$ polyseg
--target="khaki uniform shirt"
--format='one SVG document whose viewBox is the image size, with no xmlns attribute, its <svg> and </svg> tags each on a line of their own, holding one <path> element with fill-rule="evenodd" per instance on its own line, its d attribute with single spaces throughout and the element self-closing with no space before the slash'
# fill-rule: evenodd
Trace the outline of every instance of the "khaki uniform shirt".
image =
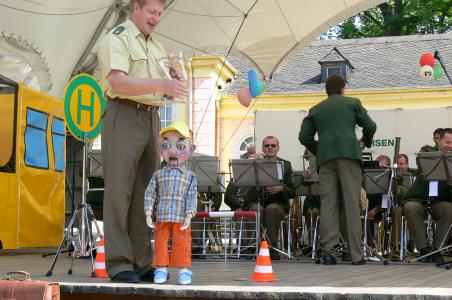
<svg viewBox="0 0 452 300">
<path fill-rule="evenodd" d="M 111 70 L 120 70 L 135 78 L 144 79 L 162 79 L 167 78 L 163 69 L 158 63 L 159 58 L 167 56 L 167 55 L 162 45 L 150 36 L 146 41 L 144 36 L 129 18 L 126 21 L 109 32 L 100 43 L 98 53 L 101 71 L 101 76 L 100 80 L 104 94 L 111 98 L 116 98 L 116 97 L 129 99 L 149 105 L 159 106 L 163 106 L 162 93 L 154 93 L 135 96 L 120 94 L 114 92 L 107 77 Z"/>
</svg>

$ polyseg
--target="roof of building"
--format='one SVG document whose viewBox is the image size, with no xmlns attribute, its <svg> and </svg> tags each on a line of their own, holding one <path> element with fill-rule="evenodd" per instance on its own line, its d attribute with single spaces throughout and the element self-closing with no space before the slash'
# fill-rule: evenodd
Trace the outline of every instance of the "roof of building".
<svg viewBox="0 0 452 300">
<path fill-rule="evenodd" d="M 451 87 L 448 78 L 425 80 L 418 74 L 420 69 L 419 60 L 422 54 L 426 52 L 434 53 L 437 49 L 450 76 L 452 76 L 452 33 L 441 34 L 405 36 L 319 41 L 315 41 L 295 55 L 289 62 L 266 83 L 264 94 L 299 94 L 324 92 L 324 83 L 321 83 L 321 66 L 319 61 L 331 60 L 333 56 L 342 61 L 347 62 L 353 66 L 352 70 L 348 69 L 347 80 L 347 89 L 357 91 L 418 88 L 441 87 Z M 238 78 L 223 91 L 223 95 L 233 95 L 237 93 L 238 88 L 247 84 L 247 71 L 252 68 L 251 64 L 231 56 L 226 59 L 240 72 Z"/>
</svg>

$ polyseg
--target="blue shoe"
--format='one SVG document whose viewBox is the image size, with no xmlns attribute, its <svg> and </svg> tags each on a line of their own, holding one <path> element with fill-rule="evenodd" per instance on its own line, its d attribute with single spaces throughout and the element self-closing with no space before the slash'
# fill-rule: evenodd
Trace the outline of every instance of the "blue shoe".
<svg viewBox="0 0 452 300">
<path fill-rule="evenodd" d="M 179 284 L 182 285 L 188 285 L 192 283 L 192 271 L 191 271 L 187 269 L 181 269 L 179 272 Z"/>
<path fill-rule="evenodd" d="M 166 268 L 157 268 L 154 274 L 154 283 L 158 284 L 162 284 L 166 282 L 168 279 L 168 274 Z"/>
</svg>

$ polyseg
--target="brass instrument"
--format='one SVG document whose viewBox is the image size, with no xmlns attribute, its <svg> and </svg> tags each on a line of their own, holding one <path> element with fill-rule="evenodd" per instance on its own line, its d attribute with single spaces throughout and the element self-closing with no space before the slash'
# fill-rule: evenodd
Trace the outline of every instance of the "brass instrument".
<svg viewBox="0 0 452 300">
<path fill-rule="evenodd" d="M 299 250 L 300 246 L 301 246 L 299 242 L 301 239 L 301 235 L 303 227 L 302 222 L 302 200 L 301 196 L 297 196 L 292 199 L 292 203 L 290 213 L 291 220 L 292 224 L 291 225 L 294 230 L 292 232 L 292 239 L 295 250 L 295 251 Z"/>
<path fill-rule="evenodd" d="M 375 248 L 377 252 L 379 255 L 383 255 L 384 253 L 384 240 L 385 232 L 384 221 L 379 221 L 381 222 L 378 222 L 376 238 L 375 239 Z"/>
<path fill-rule="evenodd" d="M 387 197 L 387 205 L 383 220 L 384 224 L 384 228 L 383 251 L 383 255 L 389 255 L 391 252 L 391 243 L 392 221 L 392 208 L 397 202 L 397 159 L 399 154 L 400 144 L 401 137 L 396 137 L 394 153 L 393 165 L 391 168 L 391 175 Z"/>
</svg>

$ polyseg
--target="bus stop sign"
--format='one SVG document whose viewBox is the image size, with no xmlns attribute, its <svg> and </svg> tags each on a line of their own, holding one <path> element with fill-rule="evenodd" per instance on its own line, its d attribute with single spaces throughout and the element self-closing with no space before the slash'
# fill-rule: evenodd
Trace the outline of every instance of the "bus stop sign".
<svg viewBox="0 0 452 300">
<path fill-rule="evenodd" d="M 64 100 L 64 108 L 67 125 L 68 128 L 74 137 L 84 142 L 93 141 L 100 132 L 102 125 L 102 119 L 105 108 L 105 100 L 101 89 L 96 79 L 90 75 L 84 74 L 80 74 L 71 79 L 66 88 Z"/>
</svg>

